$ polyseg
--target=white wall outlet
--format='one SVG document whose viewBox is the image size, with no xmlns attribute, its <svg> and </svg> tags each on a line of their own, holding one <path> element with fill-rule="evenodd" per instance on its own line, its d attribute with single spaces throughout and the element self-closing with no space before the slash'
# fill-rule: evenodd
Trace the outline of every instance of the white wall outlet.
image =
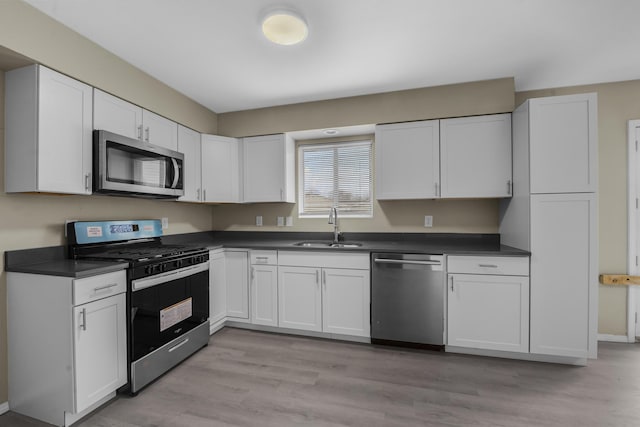
<svg viewBox="0 0 640 427">
<path fill-rule="evenodd" d="M 429 228 L 433 226 L 433 216 L 429 215 L 425 215 L 424 218 L 424 227 L 429 227 Z"/>
<path fill-rule="evenodd" d="M 280 216 L 278 216 L 277 219 L 277 226 L 281 227 L 284 226 L 284 217 Z"/>
<path fill-rule="evenodd" d="M 263 217 L 261 215 L 257 215 L 259 216 L 256 216 L 256 226 L 262 226 L 263 224 Z"/>
<path fill-rule="evenodd" d="M 168 217 L 164 217 L 162 218 L 161 219 L 162 230 L 170 228 L 169 227 L 169 221 Z"/>
<path fill-rule="evenodd" d="M 292 227 L 293 225 L 293 220 L 292 216 L 287 216 L 286 218 L 285 225 L 288 227 Z"/>
</svg>

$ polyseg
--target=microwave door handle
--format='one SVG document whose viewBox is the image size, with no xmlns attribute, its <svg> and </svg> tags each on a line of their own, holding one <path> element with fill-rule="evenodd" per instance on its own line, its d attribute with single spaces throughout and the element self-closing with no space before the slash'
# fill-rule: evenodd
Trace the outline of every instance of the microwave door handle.
<svg viewBox="0 0 640 427">
<path fill-rule="evenodd" d="M 171 188 L 176 188 L 179 178 L 180 171 L 178 165 L 178 163 L 175 158 L 171 158 L 171 159 L 173 166 L 173 182 L 171 186 Z"/>
</svg>

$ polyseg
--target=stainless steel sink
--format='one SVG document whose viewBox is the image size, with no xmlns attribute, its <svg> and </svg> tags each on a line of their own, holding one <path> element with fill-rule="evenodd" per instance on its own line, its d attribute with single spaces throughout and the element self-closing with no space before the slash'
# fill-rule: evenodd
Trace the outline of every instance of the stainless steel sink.
<svg viewBox="0 0 640 427">
<path fill-rule="evenodd" d="M 363 243 L 349 242 L 340 242 L 336 243 L 324 241 L 305 241 L 301 242 L 294 243 L 294 246 L 307 247 L 320 247 L 341 248 L 354 248 L 361 247 Z"/>
</svg>

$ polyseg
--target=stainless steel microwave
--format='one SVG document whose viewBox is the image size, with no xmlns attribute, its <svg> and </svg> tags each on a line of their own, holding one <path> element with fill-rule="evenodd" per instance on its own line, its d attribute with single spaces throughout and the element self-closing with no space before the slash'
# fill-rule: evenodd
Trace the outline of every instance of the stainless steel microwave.
<svg viewBox="0 0 640 427">
<path fill-rule="evenodd" d="M 175 151 L 103 130 L 94 130 L 93 137 L 93 165 L 94 179 L 93 192 L 99 193 L 150 198 L 176 198 L 184 195 L 184 154 Z"/>
</svg>

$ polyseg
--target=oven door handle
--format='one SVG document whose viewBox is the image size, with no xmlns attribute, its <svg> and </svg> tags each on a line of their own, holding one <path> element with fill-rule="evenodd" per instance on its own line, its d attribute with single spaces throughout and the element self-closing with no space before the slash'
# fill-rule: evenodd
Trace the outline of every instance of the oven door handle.
<svg viewBox="0 0 640 427">
<path fill-rule="evenodd" d="M 133 292 L 137 291 L 175 280 L 183 278 L 205 271 L 209 270 L 209 261 L 206 262 L 172 271 L 138 279 L 132 281 L 131 284 Z"/>
</svg>

